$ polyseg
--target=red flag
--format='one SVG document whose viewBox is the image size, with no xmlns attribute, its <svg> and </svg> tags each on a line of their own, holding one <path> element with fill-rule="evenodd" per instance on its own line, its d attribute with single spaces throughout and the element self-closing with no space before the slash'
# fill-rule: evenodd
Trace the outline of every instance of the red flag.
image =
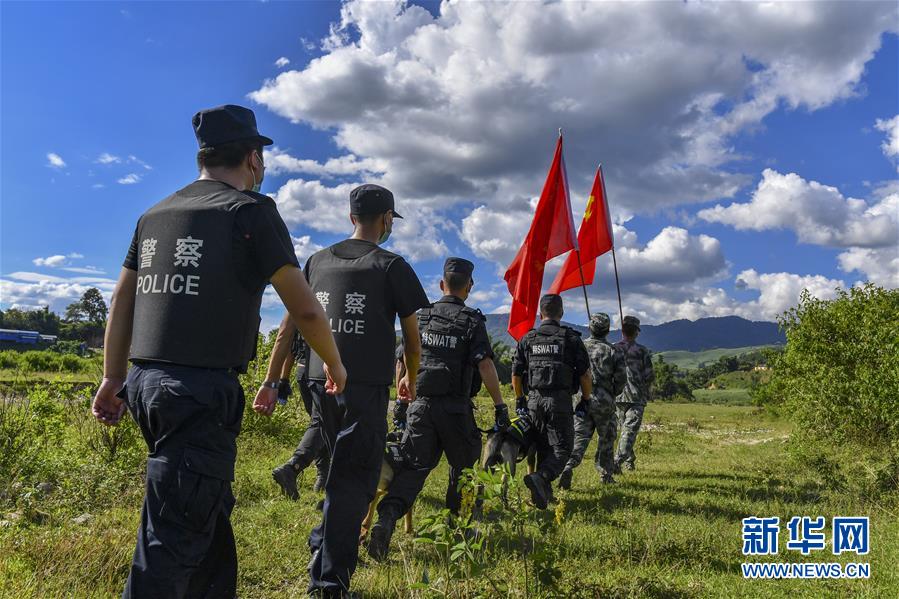
<svg viewBox="0 0 899 599">
<path fill-rule="evenodd" d="M 510 335 L 519 340 L 534 325 L 542 284 L 545 263 L 554 257 L 577 247 L 570 205 L 567 177 L 562 151 L 562 138 L 560 134 L 552 164 L 539 200 L 529 232 L 521 248 L 504 276 L 513 299 L 508 328 Z"/>
<path fill-rule="evenodd" d="M 588 285 L 593 283 L 596 267 L 596 258 L 612 249 L 613 245 L 613 236 L 608 204 L 605 197 L 602 172 L 600 166 L 597 171 L 578 236 L 578 243 L 580 250 L 581 269 L 578 268 L 578 257 L 574 252 L 570 253 L 550 288 L 550 293 L 558 293 L 582 285 L 581 270 L 583 274 L 583 284 Z"/>
</svg>

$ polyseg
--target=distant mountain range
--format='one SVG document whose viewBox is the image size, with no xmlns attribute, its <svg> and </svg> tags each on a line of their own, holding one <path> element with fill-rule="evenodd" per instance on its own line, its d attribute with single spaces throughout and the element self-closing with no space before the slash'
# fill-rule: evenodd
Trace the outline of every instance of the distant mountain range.
<svg viewBox="0 0 899 599">
<path fill-rule="evenodd" d="M 695 321 L 683 319 L 656 325 L 642 325 L 639 342 L 656 352 L 678 350 L 694 352 L 720 348 L 739 348 L 750 346 L 781 344 L 786 342 L 785 336 L 776 323 L 751 321 L 737 316 L 702 318 Z M 507 332 L 508 314 L 488 314 L 486 326 L 491 337 L 513 347 L 514 340 Z M 566 324 L 582 332 L 585 337 L 590 334 L 585 326 Z M 610 341 L 617 341 L 622 337 L 616 329 L 609 334 Z"/>
</svg>

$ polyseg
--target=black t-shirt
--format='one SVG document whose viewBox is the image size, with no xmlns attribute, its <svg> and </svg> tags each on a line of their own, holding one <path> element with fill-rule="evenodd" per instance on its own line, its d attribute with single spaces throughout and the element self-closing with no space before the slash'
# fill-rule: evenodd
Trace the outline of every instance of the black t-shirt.
<svg viewBox="0 0 899 599">
<path fill-rule="evenodd" d="M 299 266 L 289 232 L 281 217 L 273 200 L 267 196 L 250 192 L 243 192 L 259 201 L 255 204 L 249 204 L 238 209 L 232 237 L 233 259 L 238 276 L 248 289 L 256 289 L 267 284 L 274 273 L 285 265 Z M 232 188 L 225 183 L 213 180 L 196 180 L 178 193 L 188 196 L 202 196 L 221 191 L 222 187 Z M 131 270 L 138 270 L 139 244 L 136 229 L 123 266 Z"/>
<path fill-rule="evenodd" d="M 431 305 L 413 268 L 402 257 L 398 257 L 390 265 L 387 271 L 388 287 L 388 311 L 393 311 L 401 318 L 405 318 L 413 314 L 421 308 Z M 355 259 L 367 254 L 377 245 L 369 241 L 358 239 L 347 239 L 333 245 L 330 249 L 338 258 L 349 259 Z M 308 281 L 308 269 L 306 272 Z"/>
</svg>

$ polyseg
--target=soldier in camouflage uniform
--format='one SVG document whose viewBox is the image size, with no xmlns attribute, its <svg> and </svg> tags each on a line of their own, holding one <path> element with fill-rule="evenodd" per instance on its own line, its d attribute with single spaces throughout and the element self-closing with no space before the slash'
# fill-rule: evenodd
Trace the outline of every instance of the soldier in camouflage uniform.
<svg viewBox="0 0 899 599">
<path fill-rule="evenodd" d="M 620 472 L 620 469 L 634 470 L 635 466 L 634 444 L 642 422 L 643 413 L 647 403 L 651 398 L 651 389 L 654 378 L 654 373 L 650 350 L 635 341 L 640 331 L 640 320 L 633 316 L 625 316 L 622 325 L 623 340 L 614 345 L 623 354 L 626 366 L 627 380 L 624 390 L 616 399 L 616 406 L 618 422 L 621 433 L 615 458 L 616 472 Z"/>
<path fill-rule="evenodd" d="M 598 439 L 598 445 L 595 458 L 595 468 L 600 474 L 603 483 L 614 483 L 612 476 L 614 468 L 614 445 L 617 431 L 615 398 L 624 388 L 626 381 L 626 371 L 623 356 L 606 338 L 610 327 L 610 320 L 608 315 L 604 313 L 592 314 L 589 325 L 590 337 L 584 343 L 590 358 L 593 392 L 589 398 L 581 400 L 575 410 L 575 440 L 571 455 L 559 479 L 559 488 L 570 489 L 573 469 L 581 463 L 595 429 Z"/>
</svg>

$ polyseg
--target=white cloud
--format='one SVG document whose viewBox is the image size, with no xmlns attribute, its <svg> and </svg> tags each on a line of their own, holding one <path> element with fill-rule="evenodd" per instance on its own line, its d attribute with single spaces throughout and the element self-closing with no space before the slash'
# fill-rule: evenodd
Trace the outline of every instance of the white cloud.
<svg viewBox="0 0 899 599">
<path fill-rule="evenodd" d="M 869 248 L 851 248 L 837 257 L 840 268 L 846 272 L 858 271 L 864 275 L 864 279 L 877 285 L 889 288 L 899 288 L 899 246 L 893 246 L 875 249 Z"/>
<path fill-rule="evenodd" d="M 899 114 L 891 119 L 877 119 L 875 125 L 877 129 L 887 134 L 886 138 L 881 145 L 882 150 L 887 157 L 892 157 L 899 156 Z"/>
<path fill-rule="evenodd" d="M 129 185 L 138 183 L 142 178 L 140 174 L 132 173 L 118 179 L 117 183 L 124 185 Z"/>
<path fill-rule="evenodd" d="M 140 166 L 146 170 L 152 170 L 152 166 L 140 159 L 134 155 L 129 155 L 127 162 L 130 164 L 136 164 Z"/>
<path fill-rule="evenodd" d="M 280 149 L 275 145 L 268 149 L 264 150 L 264 159 L 268 173 L 274 175 L 289 173 L 302 173 L 328 177 L 366 173 L 378 173 L 383 172 L 385 165 L 376 160 L 370 159 L 361 160 L 352 154 L 329 159 L 323 163 L 308 159 L 299 159 Z"/>
<path fill-rule="evenodd" d="M 768 320 L 774 320 L 788 309 L 796 305 L 803 290 L 807 290 L 812 296 L 821 299 L 832 299 L 836 297 L 836 287 L 845 288 L 845 284 L 842 280 L 832 279 L 819 275 L 800 275 L 782 272 L 761 274 L 752 269 L 742 271 L 737 277 L 735 285 L 739 288 L 759 291 L 759 298 L 740 306 L 738 312 L 747 313 Z"/>
<path fill-rule="evenodd" d="M 806 180 L 794 173 L 784 175 L 767 168 L 749 203 L 733 203 L 726 207 L 720 205 L 699 211 L 699 218 L 732 226 L 739 230 L 753 230 L 792 229 L 796 234 L 800 242 L 821 245 L 843 247 L 881 247 L 896 244 L 899 233 L 899 194 L 892 194 L 874 204 L 868 204 L 864 200 L 844 197 L 837 188 Z"/>
<path fill-rule="evenodd" d="M 316 180 L 305 180 L 297 178 L 287 181 L 273 196 L 282 217 L 289 227 L 306 226 L 318 231 L 334 233 L 347 233 L 353 230 L 349 218 L 349 193 L 357 184 L 341 184 L 331 188 Z"/>
<path fill-rule="evenodd" d="M 289 65 L 291 61 L 287 58 L 282 56 L 277 59 L 274 64 L 277 68 L 283 68 Z"/>
<path fill-rule="evenodd" d="M 112 164 L 121 162 L 121 158 L 106 152 L 104 152 L 97 158 L 95 162 L 102 164 Z"/>
<path fill-rule="evenodd" d="M 66 167 L 66 163 L 61 156 L 55 153 L 51 152 L 46 155 L 48 161 L 47 166 L 58 169 Z"/>
<path fill-rule="evenodd" d="M 82 276 L 69 278 L 29 272 L 14 272 L 0 278 L 0 296 L 5 307 L 17 307 L 27 309 L 48 305 L 52 311 L 63 312 L 67 305 L 81 297 L 90 287 L 98 288 L 108 303 L 116 283 L 114 279 L 92 276 Z"/>
<path fill-rule="evenodd" d="M 91 186 L 94 189 L 100 189 L 105 188 L 105 185 L 101 183 L 96 183 Z"/>
<path fill-rule="evenodd" d="M 337 147 L 361 161 L 372 159 L 384 165 L 384 182 L 407 199 L 429 202 L 477 201 L 493 208 L 539 191 L 557 125 L 565 127 L 568 165 L 575 193 L 586 192 L 596 161 L 603 159 L 613 210 L 620 214 L 646 213 L 664 206 L 732 197 L 746 181 L 746 177 L 722 166 L 739 158 L 730 142 L 736 134 L 759 127 L 764 117 L 778 108 L 816 110 L 857 94 L 864 67 L 880 46 L 882 32 L 896 30 L 896 7 L 889 3 L 505 3 L 442 3 L 436 18 L 421 7 L 395 2 L 347 2 L 322 49 L 326 52 L 299 69 L 285 71 L 250 94 L 251 99 L 294 121 L 334 130 Z"/>
<path fill-rule="evenodd" d="M 294 249 L 297 259 L 302 267 L 308 258 L 313 254 L 323 249 L 323 246 L 312 241 L 311 236 L 307 235 L 297 237 L 291 236 L 294 245 Z"/>
<path fill-rule="evenodd" d="M 71 261 L 84 258 L 82 254 L 75 252 L 73 252 L 67 255 L 54 255 L 46 257 L 39 257 L 32 260 L 33 265 L 53 268 L 57 268 L 71 264 Z"/>
</svg>

